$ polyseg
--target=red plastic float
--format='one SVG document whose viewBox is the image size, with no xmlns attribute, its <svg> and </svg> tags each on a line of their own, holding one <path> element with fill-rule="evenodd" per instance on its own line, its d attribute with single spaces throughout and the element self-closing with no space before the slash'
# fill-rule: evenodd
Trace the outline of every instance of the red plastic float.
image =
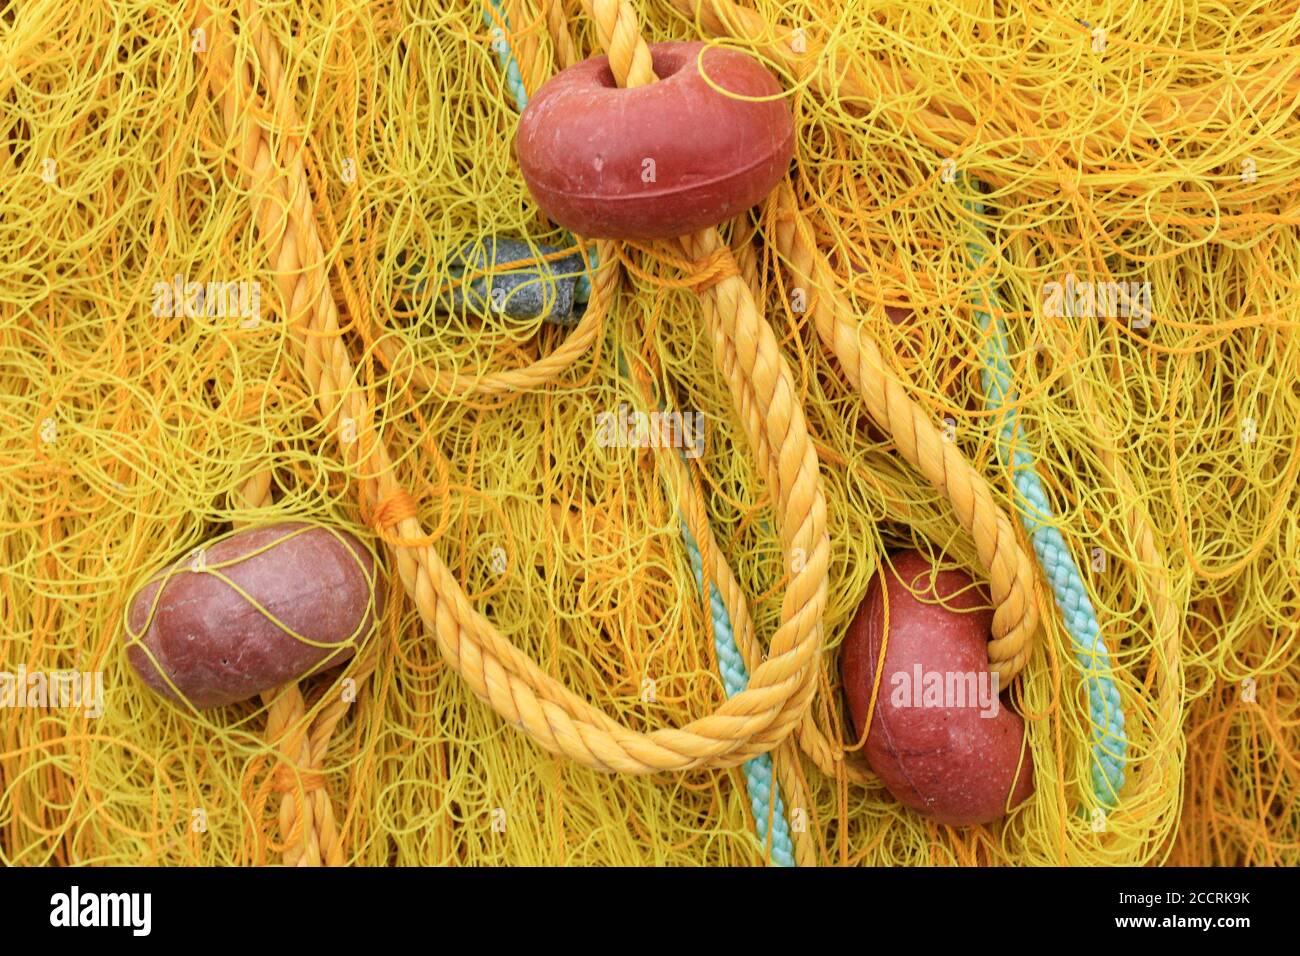
<svg viewBox="0 0 1300 956">
<path fill-rule="evenodd" d="M 383 591 L 375 589 L 377 568 L 373 554 L 350 533 L 297 520 L 247 528 L 211 543 L 150 577 L 130 601 L 127 619 L 128 660 L 148 686 L 170 700 L 183 701 L 201 709 L 227 705 L 346 662 L 375 630 L 383 612 Z"/>
<path fill-rule="evenodd" d="M 885 598 L 887 593 L 889 629 L 881 679 L 865 747 L 868 762 L 897 800 L 937 822 L 958 826 L 993 822 L 1034 792 L 1032 754 L 1024 745 L 1025 722 L 1000 700 L 988 669 L 987 648 L 993 612 L 968 575 L 958 570 L 935 571 L 928 558 L 914 551 L 893 555 L 892 564 L 876 574 L 843 643 L 841 665 L 844 687 L 856 733 L 860 738 L 867 719 L 881 646 L 885 636 Z"/>
<path fill-rule="evenodd" d="M 701 42 L 667 42 L 650 46 L 657 83 L 631 88 L 618 88 L 604 56 L 592 58 L 559 73 L 538 90 L 521 117 L 515 148 L 525 182 L 538 204 L 557 224 L 588 238 L 653 239 L 677 237 L 726 221 L 762 200 L 785 175 L 794 151 L 793 121 L 784 100 L 753 101 L 729 96 L 770 97 L 781 92 L 777 80 L 760 63 L 740 51 L 708 47 L 702 59 L 704 73 L 721 92 L 708 84 L 699 70 Z"/>
</svg>

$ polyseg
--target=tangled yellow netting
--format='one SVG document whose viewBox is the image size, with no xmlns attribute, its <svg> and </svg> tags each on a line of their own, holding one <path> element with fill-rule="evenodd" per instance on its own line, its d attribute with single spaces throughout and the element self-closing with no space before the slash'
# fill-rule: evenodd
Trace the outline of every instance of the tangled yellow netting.
<svg viewBox="0 0 1300 956">
<path fill-rule="evenodd" d="M 681 544 L 679 504 L 699 533 L 707 571 L 746 611 L 763 648 L 780 628 L 793 579 L 778 504 L 788 493 L 732 404 L 736 378 L 712 359 L 722 332 L 692 287 L 729 280 L 710 250 L 602 245 L 595 305 L 578 328 L 432 314 L 405 294 L 410 257 L 436 266 L 483 235 L 565 245 L 527 197 L 509 146 L 517 120 L 479 3 L 326 2 L 199 8 L 159 4 L 12 4 L 0 13 L 0 671 L 102 671 L 103 715 L 49 706 L 0 709 L 0 859 L 7 863 L 750 863 L 762 861 L 739 768 L 610 775 L 542 749 L 478 700 L 432 640 L 388 557 L 386 612 L 377 638 L 345 669 L 198 718 L 167 705 L 133 677 L 122 650 L 122 612 L 140 575 L 239 523 L 305 516 L 339 523 L 381 548 L 428 545 L 488 621 L 544 671 L 620 724 L 643 733 L 686 726 L 723 706 L 708 617 Z M 790 91 L 800 148 L 793 178 L 764 207 L 720 229 L 791 370 L 820 472 L 830 546 L 821 662 L 808 684 L 811 716 L 775 750 L 778 778 L 807 825 L 795 828 L 801 863 L 1297 863 L 1300 843 L 1296 629 L 1300 264 L 1298 12 L 1280 1 L 1242 11 L 1193 4 L 895 3 L 643 0 L 635 11 L 645 39 L 721 37 L 764 58 Z M 986 581 L 1001 567 L 1005 607 L 1019 595 L 1024 545 L 982 548 L 952 489 L 936 487 L 924 437 L 882 434 L 871 399 L 871 342 L 903 394 L 989 488 L 990 507 L 1013 516 L 1012 492 L 979 398 L 982 337 L 971 311 L 970 225 L 951 173 L 986 183 L 1020 416 L 1074 557 L 1084 567 L 1126 709 L 1131 780 L 1101 829 L 1080 810 L 1087 785 L 1089 716 L 1058 614 L 1038 589 L 1037 632 L 1012 694 L 1028 723 L 1039 793 L 1004 824 L 953 831 L 903 811 L 863 769 L 843 734 L 834 649 L 886 550 L 900 545 L 944 553 Z M 309 190 L 286 198 L 316 223 L 341 335 L 290 334 L 297 312 L 281 291 L 312 286 L 311 269 L 267 261 L 285 211 L 266 203 L 257 157 L 280 169 L 299 163 Z M 526 89 L 601 46 L 589 12 L 574 2 L 519 0 L 502 4 Z M 708 450 L 685 466 L 669 451 L 595 446 L 593 422 L 622 403 L 646 411 L 661 403 L 705 413 Z M 1046 317 L 1041 289 L 1066 279 L 1151 283 L 1152 321 Z M 155 315 L 155 286 L 182 282 L 262 282 L 261 315 Z M 372 417 L 319 417 L 320 367 L 299 359 L 344 347 Z M 349 445 L 380 440 L 401 494 L 358 494 L 380 483 Z"/>
</svg>

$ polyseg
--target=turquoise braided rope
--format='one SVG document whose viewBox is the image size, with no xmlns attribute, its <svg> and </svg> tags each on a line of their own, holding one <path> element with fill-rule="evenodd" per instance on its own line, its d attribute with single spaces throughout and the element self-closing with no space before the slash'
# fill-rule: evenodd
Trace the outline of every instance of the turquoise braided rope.
<svg viewBox="0 0 1300 956">
<path fill-rule="evenodd" d="M 1115 807 L 1124 781 L 1128 746 L 1121 700 L 1112 678 L 1110 657 L 1081 575 L 1057 526 L 1045 489 L 1037 473 L 1035 458 L 1016 437 L 1020 429 L 1015 403 L 1017 398 L 1008 351 L 1005 323 L 989 314 L 998 300 L 989 283 L 979 283 L 975 313 L 984 341 L 981 376 L 985 408 L 998 413 L 999 431 L 996 447 L 999 459 L 1011 472 L 1021 522 L 1030 538 L 1070 637 L 1074 654 L 1084 672 L 1091 723 L 1092 789 L 1101 807 Z M 990 258 L 985 246 L 990 236 L 976 227 L 977 237 L 967 242 L 968 261 L 976 271 Z M 977 200 L 963 199 L 963 207 L 977 217 L 984 216 L 984 204 Z"/>
<path fill-rule="evenodd" d="M 483 19 L 493 35 L 492 46 L 504 75 L 506 87 L 515 102 L 517 108 L 521 114 L 528 104 L 528 97 L 522 78 L 521 70 L 505 38 L 505 30 L 510 29 L 509 19 L 497 0 L 488 0 L 488 4 L 483 9 Z M 590 272 L 585 272 L 576 279 L 574 294 L 574 302 L 584 304 L 590 300 L 591 282 Z M 594 246 L 589 255 L 592 271 L 598 267 L 598 257 Z M 497 25 L 493 15 L 494 10 L 502 25 Z"/>
<path fill-rule="evenodd" d="M 774 866 L 795 867 L 794 851 L 783 802 L 774 776 L 773 763 L 770 753 L 764 753 L 745 762 L 743 766 L 757 836 L 761 844 L 767 845 L 770 818 L 772 823 L 771 838 L 771 858 Z M 735 696 L 748 686 L 749 674 L 735 640 L 731 622 L 719 589 L 710 581 L 710 604 L 717 661 L 728 698 Z M 702 558 L 695 540 L 683 518 L 681 525 L 682 535 L 697 584 L 703 591 L 703 575 Z"/>
<path fill-rule="evenodd" d="M 746 761 L 744 767 L 747 788 L 757 836 L 761 844 L 767 844 L 771 819 L 771 858 L 774 865 L 788 867 L 796 866 L 790 831 L 778 786 L 775 780 L 771 755 L 765 753 Z M 719 590 L 710 582 L 710 607 L 716 653 L 725 691 L 729 699 L 748 687 L 749 674 L 736 643 L 731 621 Z M 493 47 L 505 78 L 506 85 L 521 113 L 527 107 L 528 99 L 518 64 L 493 16 L 494 10 L 506 30 L 510 26 L 507 16 L 496 0 L 489 0 L 483 11 L 484 21 L 494 34 Z M 702 556 L 680 510 L 678 514 L 688 557 L 699 588 L 703 590 Z M 575 300 L 587 302 L 592 288 L 588 271 L 579 277 L 575 291 Z M 594 247 L 590 255 L 592 270 L 599 264 Z M 621 354 L 618 364 L 624 376 L 629 374 Z"/>
<path fill-rule="evenodd" d="M 488 5 L 482 9 L 483 18 L 493 37 L 492 46 L 504 75 L 507 88 L 514 99 L 517 108 L 522 114 L 528 103 L 527 93 L 522 80 L 521 70 L 505 38 L 505 31 L 510 29 L 509 17 L 496 0 L 488 0 Z M 493 14 L 500 18 L 501 26 L 498 26 Z"/>
</svg>

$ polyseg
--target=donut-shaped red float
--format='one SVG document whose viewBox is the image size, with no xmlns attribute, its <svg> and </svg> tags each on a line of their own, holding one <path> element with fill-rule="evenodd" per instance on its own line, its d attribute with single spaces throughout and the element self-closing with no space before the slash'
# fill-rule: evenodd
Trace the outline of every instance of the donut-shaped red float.
<svg viewBox="0 0 1300 956">
<path fill-rule="evenodd" d="M 786 173 L 794 150 L 793 121 L 784 100 L 756 102 L 739 97 L 769 97 L 781 92 L 778 82 L 759 62 L 739 51 L 714 47 L 704 51 L 700 73 L 701 42 L 668 42 L 650 46 L 657 82 L 640 87 L 618 88 L 605 56 L 591 58 L 559 73 L 539 89 L 523 113 L 516 138 L 516 151 L 524 180 L 537 203 L 557 224 L 587 238 L 650 239 L 677 237 L 720 223 L 761 201 Z"/>
<path fill-rule="evenodd" d="M 867 721 L 881 646 L 885 641 L 885 603 L 888 599 L 888 638 L 878 691 L 864 750 L 871 767 L 899 802 L 938 822 L 958 826 L 993 822 L 1028 797 L 1034 790 L 1032 753 L 1024 747 L 1025 721 L 1006 706 L 988 669 L 987 650 L 993 611 L 962 570 L 937 571 L 926 557 L 914 551 L 892 555 L 892 566 L 877 573 L 843 643 L 841 665 L 845 693 L 856 734 L 860 738 Z"/>
</svg>

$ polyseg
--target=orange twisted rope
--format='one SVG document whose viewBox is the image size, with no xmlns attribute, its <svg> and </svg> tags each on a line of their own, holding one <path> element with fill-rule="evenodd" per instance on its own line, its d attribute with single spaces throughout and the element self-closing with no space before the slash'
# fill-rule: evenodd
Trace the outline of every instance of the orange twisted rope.
<svg viewBox="0 0 1300 956">
<path fill-rule="evenodd" d="M 742 364 L 766 402 L 767 437 L 782 453 L 781 534 L 788 551 L 804 558 L 791 579 L 767 661 L 754 670 L 749 689 L 686 726 L 641 734 L 621 725 L 546 674 L 476 610 L 432 547 L 418 543 L 423 534 L 415 516 L 392 523 L 389 548 L 399 577 L 443 655 L 477 695 L 546 748 L 598 769 L 635 773 L 733 765 L 776 746 L 800 722 L 814 691 L 829 550 L 815 455 L 788 374 L 781 364 L 774 338 L 753 307 L 730 319 Z M 276 42 L 245 3 L 242 18 L 257 50 L 260 82 L 269 93 L 268 116 L 253 108 L 250 67 L 236 62 L 228 38 L 219 30 L 206 30 L 214 39 L 207 61 L 227 129 L 235 138 L 238 165 L 255 198 L 258 229 L 268 249 L 293 344 L 324 421 L 333 427 L 344 415 L 356 424 L 356 441 L 343 444 L 342 455 L 356 470 L 363 504 L 370 509 L 400 489 L 390 459 L 374 426 L 373 410 L 341 340 L 337 311 L 326 277 L 327 264 L 313 216 L 293 95 Z M 592 297 L 600 304 L 610 296 L 615 270 L 603 264 L 596 274 Z M 213 14 L 199 6 L 195 23 L 207 26 Z"/>
</svg>

